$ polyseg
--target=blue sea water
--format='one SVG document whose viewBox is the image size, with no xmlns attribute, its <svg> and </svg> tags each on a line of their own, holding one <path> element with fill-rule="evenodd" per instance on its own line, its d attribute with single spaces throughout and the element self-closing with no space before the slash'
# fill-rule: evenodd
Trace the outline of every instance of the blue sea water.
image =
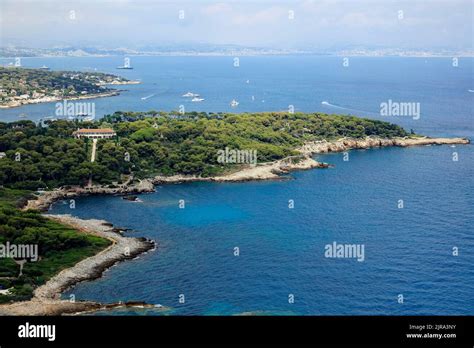
<svg viewBox="0 0 474 348">
<path fill-rule="evenodd" d="M 119 226 L 134 229 L 128 235 L 152 238 L 158 242 L 157 250 L 113 267 L 100 279 L 79 284 L 68 292 L 77 298 L 110 302 L 133 300 L 171 307 L 164 314 L 191 315 L 275 314 L 290 315 L 439 315 L 474 314 L 474 189 L 474 151 L 471 145 L 376 149 L 350 152 L 347 162 L 340 153 L 317 156 L 318 160 L 335 164 L 334 168 L 296 172 L 280 181 L 238 183 L 198 183 L 158 186 L 156 193 L 142 195 L 140 204 L 110 196 L 77 198 L 75 211 L 59 201 L 52 209 L 52 213 L 69 213 L 80 217 L 105 219 Z M 132 57 L 133 71 L 117 71 L 129 77 L 142 79 L 143 84 L 131 86 L 119 97 L 96 99 L 98 113 L 110 113 L 116 110 L 171 110 L 186 102 L 180 95 L 188 91 L 200 93 L 206 100 L 201 103 L 186 103 L 187 110 L 232 111 L 228 104 L 234 97 L 241 103 L 235 111 L 283 110 L 294 104 L 296 110 L 347 113 L 381 119 L 378 113 L 380 103 L 388 100 L 421 102 L 421 119 L 392 118 L 388 120 L 431 136 L 474 136 L 473 113 L 473 59 L 460 59 L 457 69 L 449 58 L 351 58 L 349 68 L 342 67 L 342 59 L 334 57 L 243 57 L 236 69 L 230 57 Z M 81 69 L 90 68 L 117 73 L 114 67 L 123 63 L 119 57 L 23 59 L 24 66 L 47 65 L 55 69 Z M 325 246 L 334 242 L 365 245 L 365 260 L 325 258 Z M 24 112 L 34 119 L 54 112 L 54 103 L 0 111 L 0 120 L 17 119 L 18 113 Z M 137 315 L 159 312 L 118 310 L 99 314 Z M 178 303 L 179 294 L 185 294 L 185 304 Z M 182 198 L 187 203 L 183 210 L 177 204 Z M 459 248 L 459 256 L 453 256 L 453 247 Z M 458 152 L 459 160 L 453 162 L 453 152 Z M 289 200 L 294 200 L 294 209 L 288 208 Z M 240 255 L 234 256 L 234 247 L 239 247 Z M 294 304 L 287 301 L 290 294 L 294 295 Z M 404 296 L 403 304 L 397 302 L 399 294 Z M 144 102 L 141 97 L 157 94 Z M 402 199 L 404 208 L 397 206 Z"/>
<path fill-rule="evenodd" d="M 349 162 L 344 162 L 341 154 L 320 156 L 321 160 L 335 164 L 335 169 L 294 172 L 289 180 L 245 183 L 198 183 L 158 186 L 156 193 L 141 196 L 142 203 L 124 201 L 118 196 L 78 198 L 74 212 L 61 202 L 54 207 L 52 213 L 70 213 L 83 218 L 104 218 L 119 226 L 132 228 L 131 236 L 145 236 L 158 241 L 158 249 L 133 261 L 123 263 L 107 271 L 102 279 L 78 285 L 65 295 L 75 294 L 76 298 L 108 302 L 115 301 L 139 300 L 171 307 L 174 314 L 236 314 L 250 312 L 264 314 L 343 315 L 474 314 L 474 237 L 472 223 L 474 196 L 472 188 L 473 154 L 466 146 L 456 148 L 463 161 L 451 161 L 451 147 L 394 148 L 351 152 Z M 335 242 L 365 245 L 365 261 L 359 262 L 354 259 L 332 259 L 324 257 L 325 245 Z M 179 294 L 185 294 L 185 304 L 178 304 Z M 459 247 L 459 256 L 451 255 L 453 246 Z M 183 210 L 177 206 L 182 198 L 187 203 Z M 405 296 L 403 305 L 396 302 L 399 294 Z M 289 293 L 295 296 L 294 304 L 288 304 Z M 398 199 L 404 200 L 404 209 L 398 209 Z M 294 199 L 294 209 L 289 209 L 287 202 Z M 234 256 L 234 247 L 240 248 L 240 256 Z"/>
<path fill-rule="evenodd" d="M 453 134 L 459 136 L 468 136 L 472 130 L 473 99 L 474 81 L 473 76 L 474 58 L 459 58 L 458 66 L 454 68 L 452 58 L 441 58 L 353 57 L 349 59 L 349 66 L 344 68 L 342 57 L 298 56 L 240 57 L 239 67 L 234 67 L 234 57 L 131 57 L 132 70 L 116 70 L 117 66 L 123 65 L 123 57 L 21 58 L 23 67 L 40 67 L 44 64 L 54 70 L 73 70 L 106 72 L 142 81 L 142 84 L 119 86 L 125 91 L 118 97 L 100 98 L 88 100 L 95 103 L 97 117 L 120 110 L 146 111 L 151 110 L 177 110 L 183 104 L 186 111 L 235 112 L 247 112 L 288 110 L 289 105 L 293 105 L 296 111 L 352 114 L 387 120 L 433 135 Z M 389 101 L 417 102 L 421 103 L 421 117 L 418 121 L 407 117 L 379 117 L 380 103 Z M 55 102 L 0 110 L 0 120 L 16 121 L 21 112 L 31 119 L 37 120 L 43 117 L 55 115 Z M 200 94 L 205 100 L 201 102 L 193 102 L 181 96 L 188 91 Z M 11 64 L 13 59 L 1 58 L 0 64 Z M 235 109 L 229 105 L 234 98 L 240 103 Z M 140 98 L 155 95 L 145 100 Z"/>
</svg>

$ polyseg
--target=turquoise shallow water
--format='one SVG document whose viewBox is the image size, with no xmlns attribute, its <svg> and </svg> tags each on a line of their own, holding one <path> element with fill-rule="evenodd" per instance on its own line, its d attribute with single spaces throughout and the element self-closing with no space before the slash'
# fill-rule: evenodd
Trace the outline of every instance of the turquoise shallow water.
<svg viewBox="0 0 474 348">
<path fill-rule="evenodd" d="M 474 233 L 473 146 L 390 148 L 350 152 L 350 160 L 345 163 L 341 154 L 320 155 L 318 159 L 334 164 L 334 168 L 293 173 L 286 180 L 228 184 L 204 183 L 158 186 L 156 193 L 141 196 L 142 203 L 127 202 L 117 197 L 95 197 L 79 198 L 73 211 L 59 201 L 52 213 L 71 213 L 80 217 L 106 219 L 119 226 L 133 228 L 129 235 L 153 238 L 159 243 L 158 249 L 132 261 L 119 264 L 105 273 L 102 279 L 77 285 L 66 294 L 74 293 L 77 298 L 109 302 L 137 300 L 171 307 L 165 314 L 200 315 L 254 313 L 258 314 L 347 315 L 474 314 Z M 235 98 L 241 102 L 236 111 L 284 110 L 291 104 L 298 110 L 349 113 L 378 119 L 379 103 L 389 100 L 421 102 L 421 119 L 392 118 L 388 120 L 428 135 L 474 137 L 473 114 L 473 59 L 461 59 L 459 68 L 453 68 L 450 59 L 388 58 L 352 58 L 349 69 L 342 68 L 341 59 L 333 57 L 249 57 L 241 60 L 241 68 L 234 69 L 230 57 L 132 57 L 133 71 L 118 71 L 132 78 L 141 78 L 144 84 L 131 86 L 120 97 L 96 99 L 96 110 L 100 114 L 121 110 L 172 110 L 184 101 L 180 95 L 188 91 L 201 93 L 206 102 L 186 104 L 187 110 L 230 111 L 229 101 Z M 25 66 L 48 65 L 55 69 L 96 69 L 117 73 L 114 67 L 121 64 L 121 57 L 24 59 Z M 324 258 L 325 245 L 334 243 L 364 244 L 366 260 Z M 54 113 L 54 103 L 0 111 L 0 120 L 17 119 L 22 112 L 35 119 Z M 161 312 L 146 310 L 119 310 L 100 314 L 153 315 Z M 186 200 L 186 209 L 178 209 L 179 199 Z M 454 150 L 459 153 L 459 162 L 451 161 Z M 186 303 L 178 303 L 179 294 L 185 294 Z M 397 303 L 398 294 L 404 294 L 404 304 Z M 290 198 L 296 203 L 294 209 L 287 208 Z M 295 303 L 288 303 L 288 294 L 294 294 Z M 396 206 L 401 198 L 405 202 L 402 210 Z M 459 256 L 452 256 L 452 249 L 459 247 Z M 234 256 L 234 247 L 240 247 L 240 256 Z M 141 97 L 153 94 L 157 95 L 142 102 Z M 320 104 L 324 100 L 335 106 Z"/>
</svg>

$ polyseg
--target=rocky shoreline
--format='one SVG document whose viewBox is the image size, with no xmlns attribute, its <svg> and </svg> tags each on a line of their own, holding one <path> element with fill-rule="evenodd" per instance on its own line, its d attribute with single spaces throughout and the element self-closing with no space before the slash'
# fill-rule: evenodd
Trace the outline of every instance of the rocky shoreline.
<svg viewBox="0 0 474 348">
<path fill-rule="evenodd" d="M 106 187 L 98 185 L 87 187 L 81 187 L 77 186 L 65 187 L 45 192 L 35 197 L 38 199 L 28 200 L 27 204 L 23 207 L 24 210 L 33 209 L 43 211 L 48 210 L 51 204 L 58 200 L 71 198 L 88 195 L 120 195 L 145 193 L 154 192 L 154 185 L 152 180 L 141 180 L 136 184 L 128 184 L 128 183 L 114 187 Z"/>
<path fill-rule="evenodd" d="M 67 199 L 85 195 L 108 195 L 112 194 L 121 195 L 154 192 L 154 185 L 190 182 L 240 182 L 260 180 L 280 180 L 283 175 L 293 171 L 317 168 L 328 168 L 332 165 L 314 160 L 313 155 L 331 152 L 341 152 L 356 149 L 364 149 L 393 146 L 401 147 L 416 146 L 470 144 L 470 140 L 465 138 L 430 138 L 426 137 L 408 138 L 391 138 L 368 137 L 364 139 L 343 138 L 335 141 L 319 141 L 309 142 L 296 149 L 300 154 L 299 156 L 291 156 L 277 161 L 259 164 L 242 168 L 235 172 L 224 175 L 212 177 L 203 177 L 192 175 L 157 176 L 153 178 L 141 180 L 136 184 L 125 183 L 117 187 L 106 187 L 98 185 L 90 187 L 75 187 L 57 189 L 38 195 L 36 200 L 29 200 L 24 209 L 36 209 L 42 211 L 47 210 L 53 202 L 62 199 Z"/>
<path fill-rule="evenodd" d="M 101 220 L 84 220 L 68 215 L 46 215 L 45 216 L 60 223 L 71 226 L 82 233 L 92 234 L 110 240 L 112 244 L 97 254 L 81 261 L 72 267 L 62 271 L 34 291 L 33 300 L 0 305 L 0 315 L 55 315 L 114 308 L 120 306 L 155 307 L 148 304 L 135 302 L 104 305 L 96 302 L 86 301 L 72 301 L 60 299 L 61 293 L 79 282 L 96 279 L 100 277 L 106 269 L 118 262 L 134 258 L 156 247 L 156 242 L 142 238 L 133 238 L 125 237 L 116 232 L 109 222 Z"/>
<path fill-rule="evenodd" d="M 444 145 L 469 144 L 471 140 L 464 138 L 431 138 L 427 137 L 407 138 L 391 138 L 391 139 L 375 137 L 368 137 L 364 139 L 359 139 L 343 138 L 336 141 L 322 141 L 308 142 L 297 150 L 302 154 L 309 155 L 332 152 L 341 152 L 353 149 L 366 149 L 380 147 L 396 146 L 399 147 L 418 146 L 431 145 Z"/>
<path fill-rule="evenodd" d="M 109 240 L 113 243 L 107 248 L 95 255 L 81 261 L 71 268 L 62 271 L 52 278 L 45 284 L 37 288 L 34 292 L 35 298 L 42 299 L 51 299 L 58 300 L 61 293 L 70 287 L 82 281 L 95 279 L 100 277 L 105 270 L 120 261 L 131 259 L 145 252 L 155 248 L 155 242 L 141 238 L 136 238 L 124 237 L 114 230 L 107 221 L 94 219 L 86 220 L 81 219 L 68 215 L 56 215 L 44 214 L 44 216 L 58 222 L 72 227 L 77 230 L 87 234 L 92 234 Z"/>
<path fill-rule="evenodd" d="M 0 108 L 6 109 L 9 108 L 19 107 L 25 105 L 34 104 L 63 101 L 64 100 L 74 100 L 93 99 L 98 98 L 115 96 L 120 95 L 120 90 L 113 90 L 115 91 L 110 91 L 102 93 L 98 93 L 94 94 L 77 96 L 73 97 L 67 97 L 67 98 L 56 96 L 47 96 L 39 98 L 32 99 L 18 100 L 13 101 L 6 104 L 0 105 Z"/>
<path fill-rule="evenodd" d="M 442 145 L 469 144 L 471 140 L 464 138 L 430 138 L 426 137 L 410 138 L 394 138 L 390 139 L 375 137 L 368 137 L 364 139 L 343 138 L 335 141 L 317 141 L 305 143 L 302 147 L 296 149 L 302 156 L 292 156 L 278 161 L 250 166 L 233 173 L 221 176 L 205 178 L 197 176 L 176 175 L 172 176 L 157 176 L 151 181 L 155 184 L 164 184 L 203 181 L 204 182 L 237 182 L 259 180 L 271 180 L 280 179 L 282 174 L 288 173 L 292 171 L 316 168 L 328 168 L 332 165 L 316 161 L 312 157 L 313 155 L 331 152 L 341 152 L 356 149 L 364 149 L 393 146 L 401 147 L 431 145 Z"/>
<path fill-rule="evenodd" d="M 150 192 L 154 192 L 154 185 L 163 184 L 200 181 L 213 182 L 238 182 L 256 180 L 271 180 L 280 179 L 281 175 L 296 170 L 304 170 L 314 168 L 326 168 L 330 165 L 316 161 L 311 157 L 316 154 L 331 152 L 339 152 L 355 149 L 364 149 L 391 146 L 397 146 L 404 147 L 408 146 L 470 144 L 470 140 L 463 138 L 429 138 L 425 137 L 411 138 L 399 138 L 387 139 L 375 137 L 368 137 L 364 139 L 350 139 L 346 138 L 335 141 L 321 141 L 309 142 L 296 150 L 302 155 L 296 156 L 291 156 L 281 160 L 247 167 L 226 175 L 208 178 L 178 175 L 172 176 L 157 176 L 152 179 L 141 180 L 138 184 L 131 184 L 127 183 L 116 187 L 93 186 L 84 188 L 78 187 L 63 188 L 46 192 L 38 196 L 36 200 L 29 200 L 23 209 L 47 210 L 54 201 L 83 195 L 126 194 Z M 108 222 L 101 220 L 83 220 L 67 215 L 46 215 L 46 217 L 70 226 L 84 233 L 89 233 L 106 238 L 112 241 L 112 245 L 95 255 L 81 261 L 71 268 L 62 271 L 52 278 L 45 284 L 34 291 L 34 298 L 29 301 L 0 305 L 0 315 L 56 315 L 89 311 L 125 306 L 153 307 L 153 305 L 140 303 L 103 305 L 99 303 L 86 301 L 74 302 L 59 299 L 62 292 L 75 284 L 82 281 L 95 279 L 101 276 L 104 271 L 115 263 L 135 257 L 154 248 L 155 242 L 143 239 L 122 237 Z"/>
<path fill-rule="evenodd" d="M 194 182 L 198 181 L 207 182 L 241 182 L 259 180 L 274 180 L 281 179 L 281 174 L 286 174 L 292 171 L 301 170 L 305 170 L 315 168 L 326 168 L 330 165 L 316 161 L 308 155 L 303 155 L 301 156 L 293 156 L 273 162 L 258 164 L 254 166 L 249 166 L 242 168 L 235 172 L 220 176 L 212 177 L 204 177 L 184 175 L 164 176 L 157 176 L 151 180 L 155 184 L 179 183 L 186 182 Z"/>
</svg>

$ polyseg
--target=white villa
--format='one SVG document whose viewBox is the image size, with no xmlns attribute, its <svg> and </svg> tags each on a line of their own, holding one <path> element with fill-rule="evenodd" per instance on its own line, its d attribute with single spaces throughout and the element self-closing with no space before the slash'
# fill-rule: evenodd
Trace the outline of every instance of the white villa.
<svg viewBox="0 0 474 348">
<path fill-rule="evenodd" d="M 116 132 L 112 129 L 108 128 L 103 128 L 105 129 L 78 129 L 77 131 L 73 132 L 73 136 L 76 138 L 81 138 L 100 139 L 111 138 L 116 136 Z"/>
</svg>

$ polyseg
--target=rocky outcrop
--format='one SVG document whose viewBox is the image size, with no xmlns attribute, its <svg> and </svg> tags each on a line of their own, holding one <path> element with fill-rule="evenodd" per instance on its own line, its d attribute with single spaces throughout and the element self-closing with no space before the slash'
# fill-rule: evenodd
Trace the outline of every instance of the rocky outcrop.
<svg viewBox="0 0 474 348">
<path fill-rule="evenodd" d="M 101 186 L 61 188 L 38 195 L 36 200 L 29 200 L 24 209 L 31 209 L 46 210 L 55 200 L 72 198 L 76 196 L 98 194 L 129 194 L 149 192 L 153 192 L 155 184 L 191 182 L 237 182 L 259 180 L 270 180 L 281 179 L 280 175 L 296 170 L 303 170 L 315 168 L 328 168 L 328 164 L 319 162 L 310 157 L 311 155 L 332 152 L 341 152 L 353 149 L 363 149 L 392 146 L 406 147 L 408 146 L 470 144 L 469 138 L 436 138 L 420 137 L 390 138 L 368 137 L 363 139 L 345 138 L 334 141 L 320 141 L 308 142 L 296 150 L 302 154 L 298 156 L 291 156 L 277 161 L 244 167 L 235 172 L 220 176 L 212 177 L 206 177 L 182 175 L 166 176 L 157 176 L 151 179 L 140 180 L 136 185 L 124 184 L 114 188 Z"/>
<path fill-rule="evenodd" d="M 95 255 L 81 261 L 72 267 L 64 270 L 59 273 L 52 278 L 45 284 L 37 288 L 34 293 L 36 299 L 59 299 L 60 294 L 66 289 L 79 282 L 99 278 L 105 270 L 117 262 L 133 258 L 155 247 L 155 242 L 141 238 L 136 238 L 124 237 L 114 231 L 112 227 L 106 221 L 93 219 L 87 220 L 78 219 L 70 215 L 51 215 L 45 214 L 44 216 L 63 224 L 68 225 L 81 232 L 98 236 L 110 240 L 112 243 L 109 247 Z"/>
<path fill-rule="evenodd" d="M 154 178 L 153 182 L 157 184 L 176 183 L 202 181 L 207 182 L 238 182 L 260 180 L 270 180 L 281 179 L 280 175 L 296 170 L 303 170 L 315 168 L 327 168 L 328 164 L 317 162 L 308 155 L 301 155 L 299 156 L 293 156 L 273 162 L 259 164 L 255 166 L 249 166 L 242 168 L 236 172 L 220 176 L 203 178 L 198 176 L 186 176 L 182 175 L 166 176 L 158 176 Z"/>
<path fill-rule="evenodd" d="M 32 300 L 0 305 L 0 315 L 17 316 L 48 316 L 71 315 L 89 312 L 112 310 L 116 308 L 121 308 L 125 307 L 130 308 L 152 308 L 157 311 L 166 311 L 171 308 L 168 307 L 133 301 L 134 302 L 122 302 L 106 304 L 90 301 L 80 301 L 58 300 L 37 299 L 33 298 Z"/>
<path fill-rule="evenodd" d="M 128 194 L 152 192 L 154 191 L 154 185 L 152 180 L 144 179 L 135 184 L 126 184 L 115 187 L 106 187 L 98 185 L 87 187 L 72 186 L 48 191 L 36 196 L 35 200 L 29 200 L 23 209 L 25 210 L 30 209 L 34 209 L 43 211 L 48 209 L 51 204 L 56 201 L 62 199 L 66 199 L 84 195 L 122 194 Z"/>
<path fill-rule="evenodd" d="M 335 141 L 328 142 L 324 140 L 322 141 L 308 142 L 297 150 L 303 154 L 308 155 L 331 152 L 340 152 L 352 149 L 365 149 L 379 147 L 394 146 L 405 147 L 410 146 L 433 145 L 439 145 L 468 144 L 470 143 L 469 139 L 461 138 L 430 138 L 426 137 L 406 138 L 390 138 L 392 139 L 373 137 L 368 137 L 364 139 L 345 138 Z"/>
<path fill-rule="evenodd" d="M 316 141 L 306 143 L 296 150 L 302 154 L 299 156 L 292 156 L 278 161 L 250 166 L 242 168 L 238 171 L 226 175 L 207 178 L 196 176 L 186 176 L 182 175 L 166 176 L 158 176 L 153 179 L 154 184 L 159 184 L 189 182 L 201 181 L 214 182 L 236 182 L 256 180 L 269 180 L 281 178 L 280 175 L 296 170 L 302 170 L 314 168 L 326 168 L 331 166 L 327 164 L 319 162 L 310 157 L 311 155 L 332 152 L 340 152 L 352 149 L 364 149 L 380 147 L 395 146 L 405 147 L 409 146 L 432 145 L 437 145 L 470 144 L 469 139 L 461 138 L 430 138 L 426 137 L 400 138 L 390 138 L 369 137 L 362 139 L 344 138 L 334 141 Z"/>
<path fill-rule="evenodd" d="M 109 309 L 120 306 L 129 306 L 154 307 L 143 303 L 122 303 L 106 305 L 88 301 L 75 301 L 60 300 L 61 293 L 79 282 L 100 278 L 105 270 L 118 262 L 134 258 L 143 253 L 155 248 L 155 242 L 148 239 L 124 237 L 115 231 L 111 224 L 102 220 L 84 220 L 67 215 L 45 215 L 45 217 L 70 226 L 82 233 L 95 235 L 110 240 L 112 244 L 97 254 L 79 262 L 72 267 L 64 270 L 54 276 L 43 285 L 35 289 L 33 299 L 29 301 L 24 301 L 10 304 L 0 305 L 0 315 L 57 315 L 104 309 Z"/>
</svg>

